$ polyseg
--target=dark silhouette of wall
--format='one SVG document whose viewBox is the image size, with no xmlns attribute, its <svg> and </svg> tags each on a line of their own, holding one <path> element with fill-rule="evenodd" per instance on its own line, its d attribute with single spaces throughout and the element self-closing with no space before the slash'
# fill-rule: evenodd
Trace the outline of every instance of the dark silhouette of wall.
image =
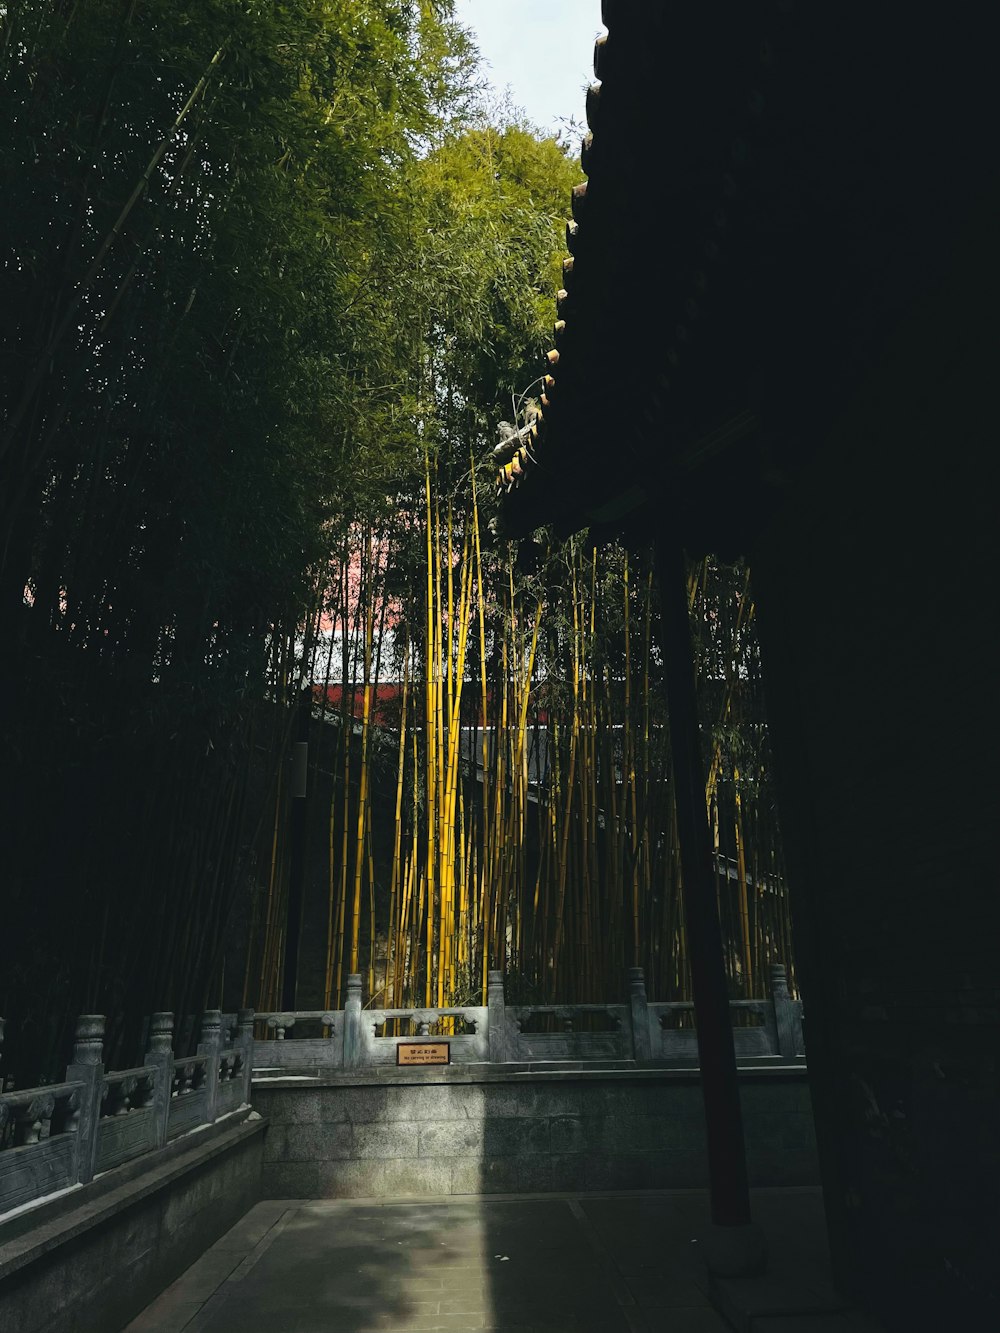
<svg viewBox="0 0 1000 1333">
<path fill-rule="evenodd" d="M 893 1330 L 1000 1328 L 996 1255 L 1000 1241 L 1000 1136 L 997 846 L 996 661 L 996 312 L 1000 305 L 1000 273 L 992 202 L 959 243 L 948 277 L 920 295 L 752 555 L 793 908 L 796 952 L 807 1017 L 807 1050 L 833 1248 L 842 1279 L 858 1288 Z"/>
</svg>

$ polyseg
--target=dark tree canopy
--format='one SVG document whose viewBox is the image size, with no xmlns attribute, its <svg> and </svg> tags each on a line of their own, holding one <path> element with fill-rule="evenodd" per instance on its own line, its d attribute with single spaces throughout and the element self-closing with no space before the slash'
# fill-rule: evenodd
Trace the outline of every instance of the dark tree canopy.
<svg viewBox="0 0 1000 1333">
<path fill-rule="evenodd" d="M 531 371 L 542 342 L 560 202 L 576 173 L 557 147 L 525 126 L 495 123 L 483 107 L 477 52 L 447 3 L 365 0 L 344 3 L 236 4 L 225 0 L 95 0 L 86 6 L 48 0 L 12 0 L 0 6 L 0 209 L 3 352 L 0 362 L 0 724 L 5 756 L 1 866 L 5 910 L 0 1010 L 11 1017 L 7 1056 L 16 1063 L 30 1045 L 53 1053 L 70 1014 L 83 1008 L 191 1011 L 204 1002 L 234 900 L 250 880 L 263 811 L 274 784 L 302 664 L 303 634 L 340 535 L 358 515 L 391 511 L 420 478 L 422 442 L 459 436 L 437 420 L 462 407 L 461 454 L 486 449 L 496 402 Z"/>
</svg>

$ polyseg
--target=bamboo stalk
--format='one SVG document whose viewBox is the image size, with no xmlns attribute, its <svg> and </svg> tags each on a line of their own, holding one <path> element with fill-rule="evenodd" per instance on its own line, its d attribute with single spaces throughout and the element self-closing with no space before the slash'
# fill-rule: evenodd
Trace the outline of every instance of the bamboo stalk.
<svg viewBox="0 0 1000 1333">
<path fill-rule="evenodd" d="M 350 973 L 359 972 L 361 894 L 365 863 L 364 842 L 368 819 L 368 748 L 371 696 L 370 681 L 374 616 L 371 559 L 371 535 L 369 530 L 365 538 L 359 595 L 364 604 L 364 617 L 362 723 L 361 762 L 355 844 L 355 862 L 351 922 Z"/>
</svg>

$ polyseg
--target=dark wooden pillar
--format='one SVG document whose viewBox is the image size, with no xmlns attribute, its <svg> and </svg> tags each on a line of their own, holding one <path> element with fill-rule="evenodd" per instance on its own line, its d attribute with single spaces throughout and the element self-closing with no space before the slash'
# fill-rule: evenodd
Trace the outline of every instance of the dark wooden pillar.
<svg viewBox="0 0 1000 1333">
<path fill-rule="evenodd" d="M 705 770 L 700 747 L 684 553 L 681 547 L 662 539 L 657 542 L 656 557 L 663 627 L 662 639 L 683 886 L 683 907 L 691 971 L 705 1116 L 713 1224 L 723 1227 L 746 1226 L 751 1222 L 742 1116 L 705 796 Z"/>
</svg>

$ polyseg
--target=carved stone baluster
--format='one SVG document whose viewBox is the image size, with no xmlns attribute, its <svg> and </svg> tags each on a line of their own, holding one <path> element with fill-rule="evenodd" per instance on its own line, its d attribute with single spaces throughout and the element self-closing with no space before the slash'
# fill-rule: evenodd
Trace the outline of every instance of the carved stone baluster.
<svg viewBox="0 0 1000 1333">
<path fill-rule="evenodd" d="M 800 1008 L 797 1002 L 791 998 L 788 988 L 786 970 L 782 964 L 773 964 L 770 969 L 771 991 L 778 1042 L 778 1052 L 784 1061 L 792 1062 L 804 1053 Z"/>
<path fill-rule="evenodd" d="M 39 1142 L 40 1122 L 36 1118 L 36 1105 L 34 1101 L 18 1105 L 14 1109 L 14 1144 L 18 1147 L 30 1145 Z"/>
<path fill-rule="evenodd" d="M 110 1086 L 105 1084 L 106 1093 L 111 1094 L 102 1100 L 106 1101 L 108 1108 L 107 1114 L 115 1118 L 127 1114 L 129 1110 L 129 1088 L 126 1080 L 120 1080 Z"/>
<path fill-rule="evenodd" d="M 17 1108 L 16 1115 L 15 1142 L 17 1146 L 27 1146 L 36 1144 L 48 1137 L 48 1127 L 55 1109 L 55 1095 L 42 1093 L 34 1097 L 26 1104 Z"/>
<path fill-rule="evenodd" d="M 200 1051 L 207 1051 L 211 1047 L 220 1045 L 222 1040 L 222 1015 L 220 1010 L 209 1010 L 204 1012 L 201 1025 L 201 1034 Z"/>
<path fill-rule="evenodd" d="M 45 1141 L 50 1137 L 52 1121 L 56 1108 L 56 1103 L 54 1095 L 45 1095 L 39 1110 L 40 1114 L 39 1141 Z"/>
<path fill-rule="evenodd" d="M 504 1063 L 507 1059 L 507 1022 L 505 1004 L 503 973 L 498 970 L 490 970 L 487 979 L 487 1034 L 489 1058 L 492 1063 Z"/>
<path fill-rule="evenodd" d="M 81 1094 L 79 1090 L 74 1090 L 58 1102 L 56 1108 L 56 1115 L 59 1121 L 58 1125 L 53 1121 L 52 1128 L 58 1133 L 78 1134 L 80 1129 Z"/>
<path fill-rule="evenodd" d="M 147 1063 L 155 1063 L 165 1056 L 173 1056 L 172 1044 L 174 1020 L 173 1013 L 168 1011 L 153 1013 L 150 1024 L 150 1036 L 147 1054 Z M 149 1055 L 156 1057 L 152 1062 L 148 1060 Z"/>
<path fill-rule="evenodd" d="M 76 1175 L 79 1183 L 87 1183 L 94 1177 L 99 1121 L 104 1080 L 103 1047 L 105 1020 L 103 1015 L 88 1014 L 78 1017 L 72 1061 L 67 1070 L 67 1081 L 83 1083 L 85 1088 L 81 1089 L 76 1138 Z"/>
<path fill-rule="evenodd" d="M 241 1103 L 249 1104 L 250 1097 L 252 1070 L 254 1062 L 254 1009 L 239 1009 L 237 1016 L 237 1030 L 236 1041 L 239 1053 L 239 1062 L 236 1073 L 242 1084 Z"/>
<path fill-rule="evenodd" d="M 146 1109 L 153 1101 L 158 1078 L 157 1073 L 149 1073 L 137 1077 L 135 1091 L 130 1102 L 134 1109 Z"/>
<path fill-rule="evenodd" d="M 94 1067 L 103 1065 L 103 1046 L 105 1031 L 105 1016 L 96 1015 L 82 1015 L 78 1018 L 75 1036 L 73 1056 L 73 1066 Z"/>
<path fill-rule="evenodd" d="M 344 1067 L 350 1069 L 358 1067 L 362 1062 L 362 1044 L 364 1037 L 361 1018 L 362 1008 L 362 979 L 360 974 L 349 974 L 345 1007 L 344 1030 Z"/>
<path fill-rule="evenodd" d="M 116 1080 L 112 1082 L 105 1080 L 101 1092 L 101 1118 L 113 1118 L 127 1112 L 127 1093 L 122 1080 Z"/>
<path fill-rule="evenodd" d="M 646 1063 L 652 1059 L 652 1047 L 647 999 L 643 969 L 639 967 L 629 968 L 629 1008 L 632 1032 L 633 1055 L 637 1063 Z"/>
<path fill-rule="evenodd" d="M 155 1140 L 157 1146 L 163 1146 L 167 1141 L 170 1103 L 173 1091 L 174 1075 L 173 1033 L 174 1017 L 172 1012 L 162 1011 L 153 1014 L 150 1021 L 149 1043 L 144 1062 L 146 1066 L 152 1066 L 156 1070 L 151 1091 L 151 1101 L 155 1116 Z"/>
<path fill-rule="evenodd" d="M 201 1028 L 201 1040 L 197 1053 L 206 1055 L 206 1076 L 207 1088 L 206 1111 L 206 1123 L 213 1123 L 216 1117 L 218 1098 L 220 1063 L 222 1044 L 222 1015 L 220 1010 L 210 1010 L 204 1012 Z"/>
</svg>

